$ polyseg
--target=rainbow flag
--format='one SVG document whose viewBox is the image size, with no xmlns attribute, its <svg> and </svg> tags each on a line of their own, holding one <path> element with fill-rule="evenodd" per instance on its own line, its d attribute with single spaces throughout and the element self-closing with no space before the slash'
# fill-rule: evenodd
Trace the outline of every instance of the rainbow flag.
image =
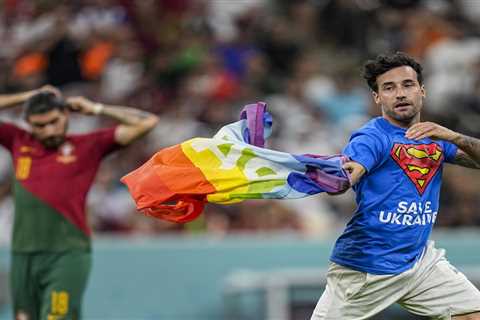
<svg viewBox="0 0 480 320">
<path fill-rule="evenodd" d="M 304 197 L 322 192 L 339 192 L 345 190 L 350 186 L 348 173 L 341 167 L 348 159 L 341 155 L 326 156 L 312 155 L 296 155 L 264 148 L 265 140 L 270 136 L 272 125 L 272 118 L 266 110 L 266 103 L 259 102 L 245 106 L 241 114 L 240 121 L 223 126 L 213 138 L 194 138 L 159 151 L 153 157 L 140 167 L 123 177 L 121 181 L 127 185 L 139 211 L 149 216 L 176 222 L 188 222 L 200 215 L 206 202 L 224 204 L 236 203 L 248 199 L 292 199 Z"/>
</svg>

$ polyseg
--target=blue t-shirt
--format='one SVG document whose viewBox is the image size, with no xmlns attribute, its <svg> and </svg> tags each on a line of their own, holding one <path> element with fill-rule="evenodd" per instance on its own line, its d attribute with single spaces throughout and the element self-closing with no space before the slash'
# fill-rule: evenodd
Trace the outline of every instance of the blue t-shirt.
<svg viewBox="0 0 480 320">
<path fill-rule="evenodd" d="M 367 171 L 360 181 L 353 188 L 356 193 L 357 208 L 352 218 L 348 223 L 345 230 L 336 243 L 331 257 L 331 261 L 355 270 L 376 274 L 398 274 L 412 267 L 422 253 L 430 234 L 439 209 L 439 199 L 443 162 L 453 162 L 458 147 L 451 143 L 427 138 L 418 141 L 405 138 L 406 129 L 394 126 L 381 116 L 370 121 L 361 128 L 353 133 L 348 144 L 343 151 L 350 159 L 363 165 Z"/>
</svg>

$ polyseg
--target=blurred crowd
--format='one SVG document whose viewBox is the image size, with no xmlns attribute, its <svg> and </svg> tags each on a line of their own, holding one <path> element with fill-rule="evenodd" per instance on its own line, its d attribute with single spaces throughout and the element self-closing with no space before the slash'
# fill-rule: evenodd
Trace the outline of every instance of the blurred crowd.
<svg viewBox="0 0 480 320">
<path fill-rule="evenodd" d="M 211 136 L 221 125 L 235 120 L 244 104 L 265 100 L 274 120 L 273 136 L 269 142 L 269 148 L 295 153 L 338 154 L 353 130 L 380 113 L 360 75 L 361 66 L 364 60 L 386 51 L 403 51 L 418 58 L 424 64 L 427 95 L 425 119 L 438 122 L 463 133 L 480 138 L 480 5 L 474 0 L 141 0 L 35 0 L 3 0 L 0 17 L 0 93 L 7 93 L 32 89 L 47 83 L 59 87 L 66 96 L 83 95 L 93 100 L 116 105 L 127 105 L 151 111 L 161 116 L 160 124 L 149 136 L 113 156 L 103 164 L 90 194 L 88 208 L 91 224 L 98 233 L 106 232 L 139 235 L 173 232 L 222 234 L 247 231 L 277 231 L 298 232 L 310 236 L 329 235 L 346 221 L 354 210 L 353 193 L 335 197 L 324 195 L 296 201 L 251 201 L 229 206 L 209 205 L 203 217 L 189 224 L 176 225 L 144 217 L 136 212 L 126 188 L 119 182 L 119 178 L 145 161 L 157 150 L 195 136 Z M 464 168 L 450 168 L 445 172 L 442 205 L 437 224 L 451 227 L 480 225 L 479 173 Z M 7 151 L 0 153 L 0 242 L 7 242 L 12 218 L 12 202 L 10 194 L 11 166 Z M 82 132 L 112 124 L 99 117 L 73 116 L 70 125 L 71 132 Z M 1 118 L 21 123 L 21 107 L 1 114 Z"/>
</svg>

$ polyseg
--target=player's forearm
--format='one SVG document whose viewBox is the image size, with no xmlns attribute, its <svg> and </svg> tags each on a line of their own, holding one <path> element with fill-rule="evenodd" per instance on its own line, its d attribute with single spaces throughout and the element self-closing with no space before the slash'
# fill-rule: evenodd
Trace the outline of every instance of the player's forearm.
<svg viewBox="0 0 480 320">
<path fill-rule="evenodd" d="M 452 139 L 452 143 L 458 146 L 458 148 L 462 150 L 469 157 L 462 157 L 461 154 L 456 158 L 456 162 L 463 165 L 468 167 L 480 169 L 480 140 L 472 137 L 460 134 L 458 134 Z M 464 162 L 469 162 L 467 163 L 461 163 Z"/>
<path fill-rule="evenodd" d="M 155 127 L 159 120 L 157 116 L 151 113 L 133 108 L 130 107 L 105 105 L 100 103 L 95 103 L 83 97 L 71 97 L 67 99 L 70 110 L 88 115 L 104 115 L 120 122 L 115 131 L 115 140 L 118 144 L 127 145 L 141 137 Z"/>
<path fill-rule="evenodd" d="M 129 107 L 119 106 L 112 106 L 104 105 L 100 113 L 105 116 L 110 117 L 116 120 L 125 125 L 130 126 L 149 126 L 149 124 L 156 124 L 158 121 L 158 117 L 151 113 L 137 109 Z"/>
<path fill-rule="evenodd" d="M 132 108 L 119 106 L 104 106 L 100 113 L 110 117 L 122 123 L 117 128 L 115 132 L 115 141 L 122 145 L 127 145 L 138 139 L 147 133 L 155 127 L 159 120 L 157 116 L 151 113 Z"/>
<path fill-rule="evenodd" d="M 36 93 L 36 90 L 31 90 L 33 91 L 29 91 L 15 94 L 10 94 L 0 95 L 0 110 L 10 108 L 23 103 Z"/>
</svg>

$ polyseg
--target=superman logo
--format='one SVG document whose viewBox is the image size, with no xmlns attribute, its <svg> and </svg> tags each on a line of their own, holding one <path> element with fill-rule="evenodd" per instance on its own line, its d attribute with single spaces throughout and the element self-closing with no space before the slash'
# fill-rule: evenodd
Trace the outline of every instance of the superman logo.
<svg viewBox="0 0 480 320">
<path fill-rule="evenodd" d="M 390 153 L 394 160 L 402 169 L 407 176 L 414 184 L 418 192 L 422 195 L 428 185 L 438 170 L 443 160 L 443 150 L 435 143 L 415 145 L 417 144 L 405 144 L 395 143 Z"/>
</svg>

